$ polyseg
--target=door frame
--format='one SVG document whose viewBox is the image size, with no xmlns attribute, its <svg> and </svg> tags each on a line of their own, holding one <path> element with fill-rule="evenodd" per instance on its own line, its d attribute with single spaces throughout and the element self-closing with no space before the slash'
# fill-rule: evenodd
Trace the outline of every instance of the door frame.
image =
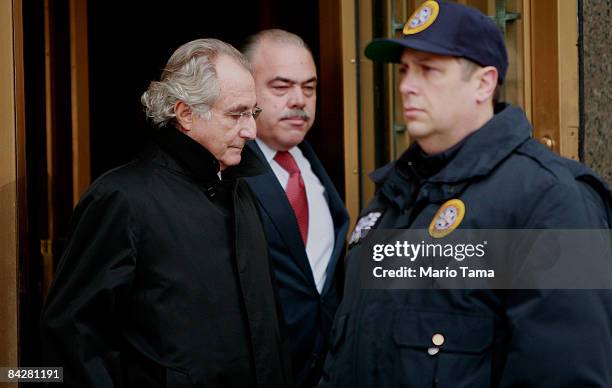
<svg viewBox="0 0 612 388">
<path fill-rule="evenodd" d="M 0 348 L 5 350 L 0 353 L 0 366 L 18 366 L 18 265 L 19 238 L 23 238 L 24 226 L 18 222 L 23 219 L 18 216 L 23 210 L 20 205 L 25 203 L 17 200 L 25 191 L 24 171 L 25 161 L 24 149 L 23 78 L 23 49 L 21 7 L 21 0 L 0 2 L 0 65 L 0 112 L 4 112 L 0 116 L 0 304 L 3 308 L 0 313 Z"/>
</svg>

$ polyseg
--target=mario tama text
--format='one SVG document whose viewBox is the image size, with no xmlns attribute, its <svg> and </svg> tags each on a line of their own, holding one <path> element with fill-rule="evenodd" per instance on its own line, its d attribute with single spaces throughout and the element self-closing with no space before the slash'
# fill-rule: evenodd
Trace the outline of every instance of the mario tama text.
<svg viewBox="0 0 612 388">
<path fill-rule="evenodd" d="M 482 259 L 486 253 L 487 241 L 476 243 L 427 243 L 423 240 L 418 243 L 412 243 L 408 241 L 399 241 L 389 244 L 373 244 L 372 249 L 372 261 L 379 262 L 391 258 L 408 260 L 413 263 L 420 259 L 419 265 L 413 266 L 402 266 L 394 268 L 385 268 L 381 265 L 372 267 L 372 276 L 376 278 L 430 278 L 434 279 L 449 278 L 495 278 L 495 269 L 471 268 L 467 264 L 453 267 L 445 266 L 441 268 L 431 265 L 425 265 L 430 259 L 453 260 L 458 263 L 468 259 Z M 482 262 L 477 266 L 482 268 Z"/>
<path fill-rule="evenodd" d="M 385 269 L 381 267 L 374 267 L 373 272 L 373 276 L 377 278 L 456 278 L 459 276 L 465 278 L 495 278 L 495 271 L 491 269 L 471 269 L 466 266 L 461 266 L 457 269 L 446 267 L 443 269 L 437 269 L 431 266 L 427 267 L 418 267 L 418 269 L 407 267 L 401 267 L 397 269 Z"/>
<path fill-rule="evenodd" d="M 612 250 L 612 231 L 608 229 L 583 230 L 466 230 L 458 229 L 445 236 L 439 237 L 430 234 L 429 230 L 404 230 L 374 229 L 351 248 L 351 260 L 347 261 L 347 277 L 355 275 L 359 276 L 362 288 L 369 289 L 612 289 L 612 262 L 610 254 Z"/>
</svg>

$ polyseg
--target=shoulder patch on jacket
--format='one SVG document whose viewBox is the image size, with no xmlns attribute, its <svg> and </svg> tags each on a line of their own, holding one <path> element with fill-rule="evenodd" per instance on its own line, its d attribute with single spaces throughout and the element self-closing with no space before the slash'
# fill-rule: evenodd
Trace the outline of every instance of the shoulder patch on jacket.
<svg viewBox="0 0 612 388">
<path fill-rule="evenodd" d="M 465 205 L 460 199 L 451 199 L 443 204 L 435 214 L 428 228 L 430 235 L 435 238 L 441 238 L 446 236 L 451 233 L 459 226 L 463 219 L 465 214 Z"/>
<path fill-rule="evenodd" d="M 349 248 L 357 243 L 366 236 L 370 229 L 373 229 L 377 224 L 379 220 L 383 213 L 379 211 L 373 211 L 360 218 L 357 223 L 351 235 L 349 242 Z"/>
</svg>

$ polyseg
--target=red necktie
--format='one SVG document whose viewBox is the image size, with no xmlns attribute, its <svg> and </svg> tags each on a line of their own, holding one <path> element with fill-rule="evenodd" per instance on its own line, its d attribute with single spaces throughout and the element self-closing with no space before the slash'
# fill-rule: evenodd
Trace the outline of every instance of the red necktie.
<svg viewBox="0 0 612 388">
<path fill-rule="evenodd" d="M 273 159 L 284 169 L 290 174 L 286 189 L 286 194 L 295 214 L 300 232 L 305 246 L 307 241 L 308 231 L 308 204 L 304 181 L 303 180 L 299 169 L 292 155 L 286 151 L 278 151 Z"/>
</svg>

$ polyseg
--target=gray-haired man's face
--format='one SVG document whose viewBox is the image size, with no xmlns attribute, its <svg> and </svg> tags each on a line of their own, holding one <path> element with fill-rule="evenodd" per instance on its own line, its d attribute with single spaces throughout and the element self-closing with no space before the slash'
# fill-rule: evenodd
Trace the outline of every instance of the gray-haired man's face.
<svg viewBox="0 0 612 388">
<path fill-rule="evenodd" d="M 249 115 L 235 115 L 247 111 L 252 112 L 256 105 L 256 99 L 254 79 L 248 71 L 233 59 L 227 56 L 220 56 L 216 62 L 217 79 L 220 90 L 219 97 L 211 109 L 210 120 L 193 114 L 189 128 L 182 124 L 187 130 L 186 134 L 199 143 L 215 156 L 222 168 L 240 163 L 242 150 L 247 140 L 253 140 L 256 135 L 256 126 L 253 117 Z"/>
</svg>

